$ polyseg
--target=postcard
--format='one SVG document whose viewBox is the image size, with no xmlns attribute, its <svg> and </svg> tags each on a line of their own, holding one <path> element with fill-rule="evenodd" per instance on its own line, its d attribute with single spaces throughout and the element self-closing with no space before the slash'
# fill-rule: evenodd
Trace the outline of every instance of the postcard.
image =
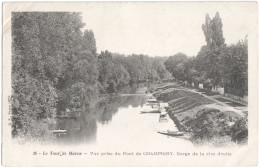
<svg viewBox="0 0 260 168">
<path fill-rule="evenodd" d="M 91 167 L 100 166 L 141 167 L 192 166 L 256 166 L 258 161 L 258 2 L 4 2 L 3 10 L 2 100 L 2 166 L 80 166 Z"/>
</svg>

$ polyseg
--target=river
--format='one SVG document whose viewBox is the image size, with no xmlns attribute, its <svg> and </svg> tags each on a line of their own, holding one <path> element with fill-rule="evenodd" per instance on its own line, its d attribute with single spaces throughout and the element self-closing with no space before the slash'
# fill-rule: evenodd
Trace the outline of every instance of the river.
<svg viewBox="0 0 260 168">
<path fill-rule="evenodd" d="M 179 137 L 171 137 L 160 134 L 156 131 L 165 131 L 169 130 L 174 131 L 178 131 L 174 123 L 169 117 L 167 121 L 159 120 L 159 113 L 140 113 L 146 108 L 145 103 L 147 103 L 147 96 L 139 93 L 137 88 L 135 91 L 127 92 L 127 94 L 113 94 L 105 97 L 94 106 L 89 109 L 88 111 L 80 113 L 75 119 L 58 119 L 58 128 L 68 130 L 67 135 L 57 135 L 57 141 L 59 144 L 70 145 L 75 145 L 79 144 L 92 145 L 101 147 L 105 146 L 116 147 L 136 148 L 138 146 L 142 148 L 158 147 L 159 150 L 167 144 L 166 150 L 169 147 L 179 147 L 180 145 L 193 146 L 190 141 Z"/>
</svg>

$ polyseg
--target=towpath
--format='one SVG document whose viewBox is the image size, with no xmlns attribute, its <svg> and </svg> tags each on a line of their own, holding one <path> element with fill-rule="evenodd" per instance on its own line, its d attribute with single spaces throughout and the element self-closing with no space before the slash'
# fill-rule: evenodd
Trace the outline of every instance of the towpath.
<svg viewBox="0 0 260 168">
<path fill-rule="evenodd" d="M 234 107 L 230 105 L 225 103 L 226 102 L 222 102 L 214 98 L 217 98 L 214 96 L 208 96 L 204 94 L 201 93 L 203 92 L 199 92 L 188 88 L 183 87 L 183 90 L 188 90 L 195 93 L 199 94 L 209 99 L 222 106 L 226 108 L 226 109 L 230 109 L 230 111 L 233 111 L 240 115 L 244 117 L 246 115 L 241 111 L 245 111 L 245 108 L 240 108 Z"/>
</svg>

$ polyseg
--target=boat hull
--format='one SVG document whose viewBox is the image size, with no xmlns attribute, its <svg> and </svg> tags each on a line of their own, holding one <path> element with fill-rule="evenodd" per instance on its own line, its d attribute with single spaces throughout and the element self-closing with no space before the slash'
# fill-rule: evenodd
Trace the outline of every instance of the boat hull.
<svg viewBox="0 0 260 168">
<path fill-rule="evenodd" d="M 157 131 L 158 133 L 169 136 L 182 136 L 186 134 L 182 132 L 176 132 L 178 131 L 174 132 L 168 132 L 164 131 L 166 132 L 162 131 Z"/>
<path fill-rule="evenodd" d="M 67 130 L 54 130 L 51 132 L 56 133 L 67 133 Z"/>
<path fill-rule="evenodd" d="M 160 111 L 158 110 L 155 110 L 151 111 L 143 111 L 139 112 L 142 114 L 149 113 L 160 113 Z"/>
</svg>

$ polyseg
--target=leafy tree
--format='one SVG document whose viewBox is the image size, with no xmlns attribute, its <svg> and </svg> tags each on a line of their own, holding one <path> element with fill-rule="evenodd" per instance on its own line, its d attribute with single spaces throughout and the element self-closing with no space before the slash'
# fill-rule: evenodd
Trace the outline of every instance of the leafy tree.
<svg viewBox="0 0 260 168">
<path fill-rule="evenodd" d="M 96 46 L 96 42 L 93 31 L 91 30 L 85 30 L 84 32 L 82 46 L 82 50 L 87 50 L 91 51 L 93 55 L 96 55 L 96 50 L 97 52 Z"/>
<path fill-rule="evenodd" d="M 212 19 L 211 20 L 208 14 L 206 15 L 205 24 L 202 25 L 202 29 L 204 33 L 207 44 L 206 46 L 203 46 L 198 54 L 198 60 L 201 66 L 202 67 L 198 68 L 199 70 L 206 73 L 205 79 L 206 81 L 210 81 L 214 85 L 222 85 L 222 71 L 220 54 L 221 52 L 225 47 L 225 40 L 223 36 L 223 29 L 222 31 L 223 24 L 218 12 L 217 12 L 214 18 Z"/>
<path fill-rule="evenodd" d="M 223 36 L 222 26 L 223 27 L 222 21 L 220 17 L 218 12 L 217 12 L 214 18 L 211 20 L 208 14 L 206 15 L 205 24 L 202 25 L 202 27 L 205 37 L 207 44 L 210 48 L 212 50 L 214 50 L 221 47 L 225 45 L 225 40 Z"/>
<path fill-rule="evenodd" d="M 164 64 L 164 61 L 165 63 L 166 59 L 160 57 L 156 57 L 152 59 L 152 67 L 156 72 L 158 75 L 159 79 L 168 79 L 172 76 L 171 75 L 167 69 L 166 68 Z"/>
<path fill-rule="evenodd" d="M 236 44 L 231 45 L 226 48 L 222 51 L 221 56 L 222 60 L 224 81 L 225 82 L 224 87 L 225 85 L 225 92 L 233 94 L 239 96 L 243 96 L 249 94 L 247 93 L 248 87 L 248 48 L 247 39 L 240 41 Z"/>
<path fill-rule="evenodd" d="M 185 76 L 184 75 L 184 62 L 188 59 L 187 55 L 186 55 L 182 53 L 178 53 L 173 56 L 170 56 L 165 62 L 165 64 L 164 62 L 166 68 L 175 78 L 183 80 Z"/>
<path fill-rule="evenodd" d="M 98 72 L 93 57 L 87 60 L 90 55 L 85 53 L 85 58 L 80 59 L 84 54 L 80 53 L 82 44 L 82 33 L 80 29 L 85 25 L 81 21 L 81 17 L 79 13 L 63 12 L 16 12 L 12 14 L 12 129 L 12 136 L 18 136 L 31 134 L 32 127 L 36 127 L 35 130 L 40 130 L 34 123 L 40 122 L 47 127 L 51 126 L 55 126 L 55 122 L 54 118 L 56 114 L 60 109 L 59 107 L 66 107 L 63 102 L 69 101 L 66 96 L 71 87 L 75 83 L 84 81 L 88 85 L 84 87 L 90 94 L 94 89 L 90 88 L 97 86 L 97 81 Z M 45 131 L 41 136 L 47 135 L 49 133 Z M 93 98 L 88 95 L 88 100 Z M 82 63 L 78 62 L 81 59 Z M 76 78 L 76 81 L 71 80 Z M 93 95 L 97 94 L 94 91 Z M 80 68 L 86 68 L 84 70 Z"/>
</svg>

